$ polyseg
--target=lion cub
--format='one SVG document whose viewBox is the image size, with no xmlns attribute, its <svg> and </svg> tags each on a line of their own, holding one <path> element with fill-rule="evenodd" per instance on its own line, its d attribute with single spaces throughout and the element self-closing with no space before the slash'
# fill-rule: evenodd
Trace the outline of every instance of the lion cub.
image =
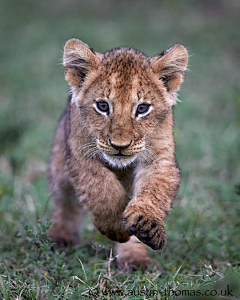
<svg viewBox="0 0 240 300">
<path fill-rule="evenodd" d="M 171 208 L 172 202 L 178 191 L 180 176 L 174 153 L 173 124 L 173 106 L 177 101 L 176 92 L 183 81 L 188 59 L 187 50 L 181 45 L 177 45 L 158 55 L 150 57 L 132 48 L 117 48 L 100 54 L 78 39 L 70 39 L 64 47 L 63 63 L 65 70 L 65 78 L 70 83 L 71 95 L 66 109 L 60 120 L 55 139 L 48 171 L 48 183 L 56 205 L 54 220 L 49 232 L 51 238 L 61 246 L 78 243 L 78 231 L 86 209 L 90 212 L 93 223 L 100 232 L 109 238 L 123 244 L 117 244 L 116 250 L 119 255 L 119 265 L 123 268 L 133 265 L 137 266 L 150 264 L 151 260 L 147 255 L 146 244 L 155 250 L 162 250 L 166 240 L 166 235 L 163 223 Z"/>
</svg>

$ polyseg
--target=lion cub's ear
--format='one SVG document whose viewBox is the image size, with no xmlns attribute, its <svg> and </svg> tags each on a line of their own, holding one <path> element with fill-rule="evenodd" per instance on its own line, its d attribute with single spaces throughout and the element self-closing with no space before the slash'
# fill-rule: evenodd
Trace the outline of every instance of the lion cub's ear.
<svg viewBox="0 0 240 300">
<path fill-rule="evenodd" d="M 160 80 L 162 80 L 168 92 L 171 93 L 177 91 L 184 79 L 184 73 L 187 68 L 188 58 L 188 54 L 186 49 L 184 46 L 177 44 L 172 47 L 161 54 L 151 58 L 151 65 L 153 72 L 158 74 Z"/>
<path fill-rule="evenodd" d="M 68 82 L 73 86 L 77 88 L 80 87 L 84 79 L 88 72 L 92 70 L 97 69 L 101 61 L 101 54 L 96 52 L 86 44 L 81 41 L 77 39 L 69 39 L 65 45 L 64 50 L 63 60 L 63 64 L 65 68 L 65 77 Z"/>
</svg>

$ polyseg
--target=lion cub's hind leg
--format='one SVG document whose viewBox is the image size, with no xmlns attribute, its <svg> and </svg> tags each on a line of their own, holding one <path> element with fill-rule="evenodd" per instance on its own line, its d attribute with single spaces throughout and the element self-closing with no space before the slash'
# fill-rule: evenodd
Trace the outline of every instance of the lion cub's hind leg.
<svg viewBox="0 0 240 300">
<path fill-rule="evenodd" d="M 136 236 L 131 236 L 130 240 L 128 242 L 124 243 L 118 243 L 116 244 L 115 253 L 118 257 L 117 259 L 119 268 L 123 270 L 125 272 L 138 271 L 136 270 L 140 269 L 143 271 L 145 271 L 149 265 L 154 266 L 152 267 L 156 266 L 156 262 L 151 258 L 148 256 L 147 251 L 147 246 L 138 240 Z M 160 270 L 160 268 L 158 265 L 157 269 Z"/>
</svg>

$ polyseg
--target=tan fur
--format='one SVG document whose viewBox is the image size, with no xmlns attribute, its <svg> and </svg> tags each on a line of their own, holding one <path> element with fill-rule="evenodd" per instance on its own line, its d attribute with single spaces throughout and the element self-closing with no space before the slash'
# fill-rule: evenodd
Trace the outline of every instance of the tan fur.
<svg viewBox="0 0 240 300">
<path fill-rule="evenodd" d="M 82 42 L 73 38 L 65 44 L 63 61 L 66 79 L 70 84 L 72 96 L 58 127 L 49 166 L 48 180 L 57 208 L 50 231 L 51 238 L 61 245 L 78 242 L 78 229 L 82 219 L 84 206 L 90 211 L 93 223 L 101 233 L 113 240 L 127 243 L 117 247 L 117 252 L 122 252 L 122 258 L 118 261 L 122 267 L 134 263 L 138 265 L 152 262 L 146 252 L 146 246 L 133 247 L 132 239 L 127 242 L 132 234 L 145 244 L 156 250 L 162 249 L 166 239 L 166 235 L 163 223 L 169 211 L 178 189 L 180 177 L 174 154 L 175 150 L 172 131 L 173 125 L 173 105 L 177 102 L 176 92 L 183 80 L 188 58 L 186 49 L 180 45 L 176 45 L 161 54 L 151 58 L 131 48 L 116 48 L 101 55 Z M 142 114 L 136 112 L 141 103 L 148 103 L 149 110 Z M 107 113 L 100 110 L 97 102 L 107 102 L 109 109 Z M 140 251 L 139 257 L 137 262 L 134 255 Z"/>
<path fill-rule="evenodd" d="M 118 259 L 118 264 L 121 269 L 126 272 L 133 271 L 134 271 L 140 268 L 144 271 L 145 271 L 147 267 L 151 264 L 156 266 L 156 262 L 147 255 L 147 246 L 141 242 L 135 237 L 137 236 L 131 236 L 129 241 L 126 243 L 118 243 L 116 244 L 115 253 L 117 255 Z"/>
</svg>

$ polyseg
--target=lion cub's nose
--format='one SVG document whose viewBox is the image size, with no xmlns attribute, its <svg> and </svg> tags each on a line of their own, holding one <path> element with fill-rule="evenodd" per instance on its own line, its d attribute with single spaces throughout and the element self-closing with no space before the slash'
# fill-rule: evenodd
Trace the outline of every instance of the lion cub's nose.
<svg viewBox="0 0 240 300">
<path fill-rule="evenodd" d="M 117 150 L 123 150 L 129 147 L 132 141 L 130 141 L 130 143 L 126 145 L 117 145 L 113 143 L 112 142 L 109 138 L 109 141 L 112 147 L 116 149 Z"/>
</svg>

